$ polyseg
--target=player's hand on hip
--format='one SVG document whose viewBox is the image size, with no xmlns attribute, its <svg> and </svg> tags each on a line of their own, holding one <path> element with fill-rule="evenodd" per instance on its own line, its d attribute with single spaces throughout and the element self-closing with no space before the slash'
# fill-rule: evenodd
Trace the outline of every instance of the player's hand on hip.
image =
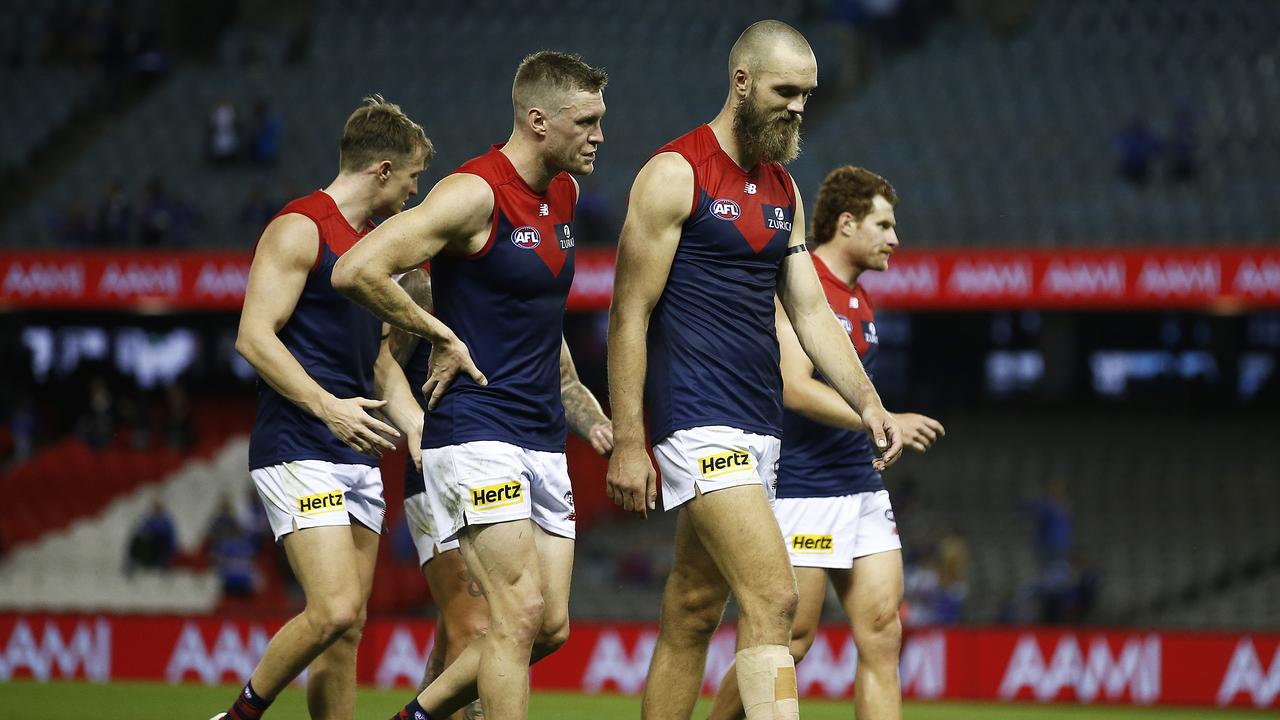
<svg viewBox="0 0 1280 720">
<path fill-rule="evenodd" d="M 600 455 L 608 457 L 612 451 L 614 446 L 613 441 L 613 431 L 611 421 L 605 420 L 592 426 L 588 434 L 588 437 L 593 449 Z"/>
<path fill-rule="evenodd" d="M 902 431 L 894 416 L 878 404 L 867 408 L 861 414 L 862 421 L 872 439 L 873 448 L 877 456 L 872 465 L 877 471 L 881 471 L 892 465 L 900 457 L 903 446 Z"/>
<path fill-rule="evenodd" d="M 428 409 L 434 409 L 450 384 L 459 372 L 465 373 L 480 385 L 487 385 L 487 379 L 474 363 L 466 346 L 457 336 L 451 333 L 446 337 L 433 342 L 429 365 L 430 374 L 422 389 L 423 396 L 428 399 Z"/>
<path fill-rule="evenodd" d="M 945 435 L 945 429 L 940 422 L 927 416 L 913 413 L 898 413 L 893 415 L 900 427 L 904 445 L 918 452 L 922 453 L 928 450 L 934 442 Z"/>
<path fill-rule="evenodd" d="M 656 473 L 648 454 L 642 445 L 638 446 L 616 447 L 610 457 L 606 479 L 606 492 L 609 498 L 626 511 L 639 512 L 647 517 L 647 511 L 656 508 Z"/>
<path fill-rule="evenodd" d="M 321 418 L 331 432 L 346 444 L 361 453 L 379 456 L 386 450 L 394 450 L 394 444 L 385 437 L 401 437 L 400 432 L 390 425 L 370 415 L 368 411 L 384 406 L 386 401 L 357 397 L 341 399 L 330 396 L 321 403 Z"/>
</svg>

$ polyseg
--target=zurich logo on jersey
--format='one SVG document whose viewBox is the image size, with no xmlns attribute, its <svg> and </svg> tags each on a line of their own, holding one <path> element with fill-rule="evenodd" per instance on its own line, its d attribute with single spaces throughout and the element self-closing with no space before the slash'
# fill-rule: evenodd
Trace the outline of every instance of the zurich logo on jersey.
<svg viewBox="0 0 1280 720">
<path fill-rule="evenodd" d="M 539 231 L 535 228 L 530 226 L 523 226 L 516 229 L 512 232 L 511 239 L 512 243 L 518 247 L 524 249 L 532 249 L 536 248 L 540 245 L 541 239 Z"/>
<path fill-rule="evenodd" d="M 741 215 L 741 209 L 737 203 L 728 199 L 717 199 L 713 201 L 710 210 L 711 214 L 720 219 L 728 221 L 736 221 Z"/>
</svg>

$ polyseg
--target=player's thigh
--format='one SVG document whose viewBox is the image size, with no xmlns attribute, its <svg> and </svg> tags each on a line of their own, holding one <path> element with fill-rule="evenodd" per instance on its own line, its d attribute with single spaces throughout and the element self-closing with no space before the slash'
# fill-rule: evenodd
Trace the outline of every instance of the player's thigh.
<svg viewBox="0 0 1280 720">
<path fill-rule="evenodd" d="M 685 617 L 697 627 L 709 632 L 718 626 L 730 593 L 730 586 L 722 574 L 717 563 L 700 539 L 686 508 L 682 507 L 677 512 L 677 523 L 674 546 L 674 559 L 664 594 L 663 624 L 667 625 L 673 618 L 668 616 L 669 611 Z"/>
<path fill-rule="evenodd" d="M 746 594 L 767 586 L 783 583 L 791 585 L 792 569 L 777 522 L 763 488 L 758 484 L 731 487 L 698 496 L 684 506 L 683 510 L 687 515 L 700 541 L 735 594 L 742 600 Z"/>
<path fill-rule="evenodd" d="M 357 548 L 351 528 L 347 524 L 306 528 L 284 535 L 283 544 L 291 566 L 306 596 L 308 604 L 317 606 L 338 605 L 346 611 L 353 602 L 357 607 L 363 600 L 360 581 L 361 553 Z"/>
<path fill-rule="evenodd" d="M 535 535 L 540 569 L 542 594 L 547 606 L 548 613 L 557 612 L 563 614 L 566 621 L 572 575 L 575 543 L 573 539 L 552 534 L 539 529 Z"/>
<path fill-rule="evenodd" d="M 353 522 L 349 527 L 353 545 L 357 571 L 356 575 L 358 579 L 362 600 L 368 600 L 372 587 L 380 537 L 379 533 L 357 522 Z"/>
<path fill-rule="evenodd" d="M 459 535 L 460 546 L 466 565 L 491 605 L 510 602 L 513 589 L 519 589 L 521 593 L 539 595 L 541 582 L 536 536 L 542 532 L 528 518 L 484 525 L 467 525 Z"/>
<path fill-rule="evenodd" d="M 891 550 L 855 558 L 852 571 L 831 571 L 831 578 L 837 594 L 852 624 L 855 639 L 870 636 L 895 623 L 902 600 L 904 586 L 902 555 L 901 550 Z"/>
<path fill-rule="evenodd" d="M 827 570 L 823 568 L 809 567 L 795 567 L 794 571 L 797 585 L 798 603 L 792 630 L 793 641 L 803 642 L 803 651 L 807 651 L 819 624 L 826 594 Z"/>
</svg>

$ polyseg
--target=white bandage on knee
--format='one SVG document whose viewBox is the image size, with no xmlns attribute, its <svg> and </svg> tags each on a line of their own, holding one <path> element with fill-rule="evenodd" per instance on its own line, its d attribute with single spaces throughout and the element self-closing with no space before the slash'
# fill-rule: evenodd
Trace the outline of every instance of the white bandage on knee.
<svg viewBox="0 0 1280 720">
<path fill-rule="evenodd" d="M 787 646 L 781 645 L 763 645 L 741 650 L 736 655 L 736 669 L 741 697 L 747 720 L 798 720 L 799 715 L 795 666 Z"/>
</svg>

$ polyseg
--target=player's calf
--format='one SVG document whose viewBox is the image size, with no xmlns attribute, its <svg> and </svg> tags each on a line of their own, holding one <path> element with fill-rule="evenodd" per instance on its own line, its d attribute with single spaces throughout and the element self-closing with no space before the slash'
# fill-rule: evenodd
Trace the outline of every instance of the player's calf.
<svg viewBox="0 0 1280 720">
<path fill-rule="evenodd" d="M 799 718 L 797 683 L 794 661 L 786 646 L 776 645 L 763 645 L 740 650 L 735 657 L 740 695 L 747 720 L 790 720 Z"/>
</svg>

